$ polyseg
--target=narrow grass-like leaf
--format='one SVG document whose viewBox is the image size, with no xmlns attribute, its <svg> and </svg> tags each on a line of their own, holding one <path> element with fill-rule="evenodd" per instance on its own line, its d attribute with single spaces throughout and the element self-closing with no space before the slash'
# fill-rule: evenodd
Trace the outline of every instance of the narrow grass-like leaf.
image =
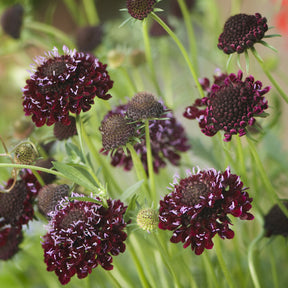
<svg viewBox="0 0 288 288">
<path fill-rule="evenodd" d="M 143 183 L 144 181 L 145 180 L 141 180 L 139 181 L 133 185 L 131 186 L 126 190 L 124 192 L 121 196 L 121 201 L 125 201 L 135 194 L 139 189 Z"/>
</svg>

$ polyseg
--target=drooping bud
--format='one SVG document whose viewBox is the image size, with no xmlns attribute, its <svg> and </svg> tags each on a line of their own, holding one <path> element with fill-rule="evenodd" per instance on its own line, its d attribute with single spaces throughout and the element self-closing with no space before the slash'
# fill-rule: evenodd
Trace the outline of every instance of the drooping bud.
<svg viewBox="0 0 288 288">
<path fill-rule="evenodd" d="M 157 229 L 159 220 L 158 219 L 158 212 L 155 210 L 151 208 L 144 208 L 140 210 L 137 215 L 137 223 L 140 228 L 148 232 L 150 232 Z"/>
<path fill-rule="evenodd" d="M 36 150 L 34 145 L 27 143 L 20 143 L 16 148 L 14 154 L 14 160 L 16 164 L 20 164 L 29 165 L 35 162 L 36 158 L 37 158 L 38 154 L 37 150 Z"/>
<path fill-rule="evenodd" d="M 53 132 L 55 137 L 59 140 L 61 141 L 69 138 L 77 134 L 76 122 L 75 117 L 69 116 L 70 122 L 70 124 L 69 125 L 65 125 L 61 122 L 56 122 L 54 126 Z"/>
</svg>

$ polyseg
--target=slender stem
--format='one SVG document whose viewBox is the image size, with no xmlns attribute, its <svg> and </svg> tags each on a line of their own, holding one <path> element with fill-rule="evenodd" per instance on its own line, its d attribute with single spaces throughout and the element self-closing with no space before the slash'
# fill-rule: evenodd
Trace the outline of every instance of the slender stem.
<svg viewBox="0 0 288 288">
<path fill-rule="evenodd" d="M 150 182 L 150 189 L 152 197 L 152 201 L 153 201 L 155 205 L 157 202 L 156 192 L 155 181 L 153 164 L 153 160 L 152 153 L 149 127 L 149 120 L 145 120 L 145 134 L 147 158 L 148 173 Z"/>
<path fill-rule="evenodd" d="M 145 53 L 150 70 L 153 83 L 154 83 L 156 89 L 159 96 L 163 96 L 162 95 L 157 79 L 154 66 L 153 60 L 151 52 L 151 48 L 150 44 L 148 28 L 148 24 L 146 20 L 144 18 L 142 28 L 143 26 L 142 32 L 143 30 L 143 36 L 145 49 Z"/>
<path fill-rule="evenodd" d="M 197 73 L 197 75 L 199 71 L 198 67 L 197 48 L 196 42 L 197 43 L 192 23 L 189 12 L 189 9 L 188 9 L 185 1 L 183 0 L 178 0 L 178 3 L 182 13 L 187 31 L 188 38 L 189 42 L 191 57 L 192 57 L 194 66 Z"/>
<path fill-rule="evenodd" d="M 137 256 L 137 254 L 133 246 L 135 246 L 130 242 L 135 242 L 136 240 L 133 235 L 130 235 L 130 240 L 127 246 L 127 247 L 129 250 L 132 257 L 137 270 L 140 281 L 141 281 L 142 287 L 149 288 L 151 287 L 148 282 L 142 267 L 140 261 Z"/>
<path fill-rule="evenodd" d="M 287 104 L 288 102 L 288 97 L 286 94 L 279 85 L 278 83 L 270 73 L 270 72 L 265 65 L 264 61 L 263 60 L 259 55 L 255 49 L 256 48 L 252 47 L 250 48 L 253 54 L 260 65 L 262 67 L 263 71 L 271 82 L 282 97 L 284 99 Z"/>
<path fill-rule="evenodd" d="M 207 275 L 207 279 L 208 287 L 211 287 L 220 288 L 218 279 L 217 278 L 215 274 L 215 270 L 212 263 L 210 258 L 207 253 L 207 251 L 204 251 L 204 253 L 202 255 L 205 268 L 206 271 L 205 271 Z M 211 286 L 210 283 L 213 283 Z"/>
<path fill-rule="evenodd" d="M 65 43 L 67 46 L 74 47 L 75 45 L 67 35 L 63 32 L 50 25 L 46 25 L 48 24 L 33 21 L 30 22 L 26 22 L 25 24 L 25 28 L 28 28 L 36 31 L 45 33 L 51 35 Z"/>
<path fill-rule="evenodd" d="M 119 67 L 119 68 L 121 72 L 124 76 L 127 81 L 125 81 L 125 84 L 127 84 L 127 87 L 133 92 L 131 93 L 136 93 L 138 91 L 136 86 L 134 82 L 132 80 L 129 74 L 126 69 L 122 66 Z"/>
<path fill-rule="evenodd" d="M 54 174 L 54 175 L 68 179 L 70 179 L 69 178 L 65 176 L 65 175 L 57 171 L 41 167 L 37 166 L 29 165 L 20 164 L 6 163 L 0 163 L 0 169 L 1 167 L 5 167 L 9 168 L 10 167 L 22 169 L 27 169 L 39 171 L 45 172 L 50 174 Z"/>
<path fill-rule="evenodd" d="M 100 21 L 99 18 L 97 11 L 96 5 L 94 0 L 83 0 L 83 3 L 86 14 L 88 19 L 88 23 L 91 25 L 98 25 Z"/>
<path fill-rule="evenodd" d="M 180 50 L 188 66 L 193 78 L 198 90 L 198 91 L 202 98 L 205 96 L 202 88 L 197 77 L 196 71 L 195 70 L 183 45 L 178 38 L 174 32 L 166 25 L 162 19 L 157 16 L 154 12 L 151 12 L 151 15 L 155 21 L 156 21 L 162 26 L 171 37 L 174 41 Z"/>
<path fill-rule="evenodd" d="M 240 137 L 236 137 L 237 145 L 237 159 L 236 161 L 238 164 L 240 174 L 244 182 L 247 182 L 247 175 L 246 171 L 245 160 L 243 148 Z"/>
<path fill-rule="evenodd" d="M 132 159 L 135 169 L 138 180 L 144 180 L 144 184 L 142 185 L 143 189 L 144 195 L 150 196 L 150 191 L 148 186 L 148 182 L 146 172 L 138 155 L 133 146 L 129 143 L 126 144 L 126 145 L 129 150 L 131 154 Z M 151 197 L 150 198 L 151 200 Z"/>
<path fill-rule="evenodd" d="M 282 202 L 278 197 L 276 192 L 266 172 L 257 152 L 253 142 L 249 139 L 247 138 L 249 144 L 249 148 L 253 158 L 255 162 L 259 172 L 262 179 L 263 184 L 266 188 L 266 190 L 268 194 L 271 198 L 273 200 L 278 204 L 280 208 L 287 218 L 288 218 L 288 211 L 284 204 Z"/>
<path fill-rule="evenodd" d="M 214 241 L 217 257 L 223 273 L 228 283 L 229 287 L 234 288 L 232 287 L 236 287 L 231 276 L 231 274 L 224 260 L 222 251 L 221 250 L 221 246 L 219 240 L 220 240 L 218 236 L 217 235 L 214 239 Z"/>
<path fill-rule="evenodd" d="M 261 288 L 261 287 L 254 263 L 253 257 L 256 250 L 260 241 L 263 237 L 265 232 L 264 229 L 263 229 L 259 235 L 253 240 L 249 246 L 248 251 L 248 261 L 249 269 L 252 279 L 253 283 L 255 288 Z"/>
</svg>

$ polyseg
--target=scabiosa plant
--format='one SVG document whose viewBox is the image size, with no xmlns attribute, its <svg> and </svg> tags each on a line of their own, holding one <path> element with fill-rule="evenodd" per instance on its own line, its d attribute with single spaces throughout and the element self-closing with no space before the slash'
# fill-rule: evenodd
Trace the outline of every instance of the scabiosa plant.
<svg viewBox="0 0 288 288">
<path fill-rule="evenodd" d="M 123 216 L 126 210 L 126 206 L 119 200 L 107 200 L 108 208 L 100 204 L 75 200 L 71 201 L 67 198 L 61 201 L 62 208 L 50 213 L 52 218 L 49 224 L 49 228 L 48 232 L 43 238 L 42 246 L 44 250 L 44 257 L 48 271 L 54 271 L 63 285 L 68 283 L 73 275 L 77 274 L 78 278 L 82 279 L 92 272 L 92 269 L 100 265 L 106 270 L 113 270 L 112 257 L 124 252 L 125 248 L 124 240 L 125 242 L 127 235 L 123 230 L 126 226 Z M 79 194 L 72 193 L 71 197 L 79 197 Z M 100 201 L 99 197 L 94 199 Z"/>
<path fill-rule="evenodd" d="M 166 159 L 173 165 L 178 166 L 180 162 L 180 152 L 186 152 L 190 147 L 186 133 L 183 127 L 174 116 L 170 109 L 165 116 L 165 120 L 150 120 L 149 126 L 153 163 L 153 168 L 155 173 L 159 173 L 159 169 L 167 166 Z M 125 153 L 123 149 L 119 147 L 111 156 L 111 164 L 114 166 L 123 166 L 124 170 L 128 171 L 132 169 L 133 163 L 130 152 Z M 139 156 L 147 173 L 147 153 L 145 135 L 139 136 L 141 141 L 142 142 L 134 144 L 134 148 Z M 105 116 L 106 117 L 116 114 L 120 114 L 125 115 L 127 109 L 127 105 L 119 105 Z M 166 110 L 166 106 L 162 107 Z"/>
<path fill-rule="evenodd" d="M 11 226 L 5 226 L 0 228 L 0 259 L 3 260 L 7 260 L 12 258 L 19 250 L 19 244 L 22 242 L 23 238 L 23 234 L 21 229 Z"/>
<path fill-rule="evenodd" d="M 254 81 L 253 76 L 249 76 L 243 82 L 242 79 L 243 74 L 240 69 L 237 75 L 232 73 L 227 76 L 221 75 L 215 78 L 215 82 L 210 89 L 207 80 L 202 81 L 204 86 L 208 92 L 207 96 L 201 99 L 197 99 L 193 105 L 186 108 L 183 116 L 189 119 L 195 119 L 199 122 L 199 126 L 204 134 L 208 136 L 214 136 L 219 130 L 224 130 L 224 141 L 229 142 L 234 134 L 239 134 L 240 137 L 247 133 L 246 126 L 252 126 L 255 122 L 255 117 L 264 115 L 264 110 L 268 108 L 268 103 L 264 96 L 270 89 L 270 87 L 266 87 L 261 90 L 263 84 L 259 81 Z M 204 109 L 199 108 L 204 106 Z"/>
<path fill-rule="evenodd" d="M 136 220 L 138 225 L 141 229 L 146 231 L 149 233 L 152 231 L 157 229 L 159 220 L 158 219 L 158 211 L 152 208 L 143 208 L 138 212 Z"/>
<path fill-rule="evenodd" d="M 77 135 L 76 121 L 75 117 L 69 116 L 69 118 L 70 124 L 66 125 L 65 125 L 61 122 L 56 122 L 53 128 L 53 133 L 56 138 L 61 141 L 64 140 L 68 139 L 75 135 Z"/>
<path fill-rule="evenodd" d="M 127 0 L 126 3 L 126 7 L 127 5 L 128 12 L 132 17 L 136 19 L 141 20 L 145 19 L 153 10 L 154 7 L 156 3 L 156 0 Z"/>
<path fill-rule="evenodd" d="M 0 224 L 10 224 L 16 227 L 20 227 L 23 225 L 28 223 L 33 218 L 34 214 L 33 203 L 37 195 L 40 188 L 40 184 L 30 170 L 23 170 L 20 174 L 21 179 L 16 181 L 16 183 L 12 190 L 8 193 L 0 193 L 0 218 L 1 216 Z M 6 188 L 10 187 L 14 179 L 9 179 L 7 182 Z"/>
<path fill-rule="evenodd" d="M 77 114 L 88 111 L 94 103 L 95 96 L 104 100 L 111 98 L 111 94 L 107 94 L 108 90 L 112 88 L 113 84 L 106 69 L 107 64 L 102 64 L 97 58 L 90 54 L 86 54 L 82 52 L 76 52 L 76 50 L 70 50 L 65 46 L 63 46 L 64 55 L 59 55 L 57 47 L 50 52 L 46 53 L 46 57 L 39 57 L 35 60 L 37 67 L 33 66 L 33 71 L 30 78 L 26 81 L 26 85 L 23 90 L 23 95 L 24 99 L 23 103 L 24 111 L 26 116 L 32 115 L 32 120 L 39 128 L 45 124 L 51 125 L 59 121 L 65 125 L 70 125 L 69 112 Z"/>
<path fill-rule="evenodd" d="M 251 220 L 255 217 L 248 212 L 251 208 L 252 197 L 250 198 L 239 176 L 231 173 L 229 167 L 223 172 L 212 169 L 194 171 L 179 181 L 175 178 L 172 190 L 172 192 L 165 196 L 163 200 L 160 200 L 159 217 L 159 227 L 160 229 L 173 231 L 173 236 L 169 239 L 173 243 L 182 242 L 184 248 L 190 246 L 197 256 L 202 254 L 205 248 L 210 249 L 214 248 L 212 238 L 217 234 L 223 239 L 230 239 L 234 237 L 234 233 L 230 228 L 231 222 L 229 215 L 240 218 L 242 220 Z"/>
<path fill-rule="evenodd" d="M 129 142 L 136 136 L 136 127 L 135 123 L 131 123 L 131 120 L 127 119 L 124 115 L 118 114 L 113 114 L 103 120 L 99 129 L 102 135 L 102 144 L 105 150 L 109 150 L 117 148 L 121 146 L 125 146 Z"/>
<path fill-rule="evenodd" d="M 230 17 L 226 22 L 224 26 L 223 33 L 219 36 L 218 43 L 218 48 L 224 51 L 224 53 L 229 54 L 236 52 L 239 54 L 243 52 L 251 47 L 258 42 L 264 37 L 265 33 L 268 29 L 267 23 L 267 19 L 261 16 L 261 14 L 257 13 L 254 15 L 249 15 L 241 13 Z"/>
<path fill-rule="evenodd" d="M 280 207 L 276 204 L 275 204 L 264 217 L 264 222 L 265 236 L 268 237 L 279 235 L 286 237 L 288 236 L 288 219 L 283 212 Z M 283 201 L 283 205 L 284 204 L 287 209 L 288 207 L 288 201 Z"/>
<path fill-rule="evenodd" d="M 16 39 L 20 38 L 21 26 L 22 26 L 23 18 L 24 11 L 22 6 L 19 4 L 17 4 L 10 7 L 5 10 L 1 17 L 1 22 L 2 28 L 5 33 L 9 35 L 13 38 Z"/>
<path fill-rule="evenodd" d="M 126 111 L 128 118 L 135 120 L 133 121 L 138 121 L 156 118 L 158 118 L 163 114 L 164 110 L 162 103 L 158 102 L 156 98 L 152 93 L 144 92 L 137 92 L 128 103 L 127 106 L 127 111 Z"/>
</svg>

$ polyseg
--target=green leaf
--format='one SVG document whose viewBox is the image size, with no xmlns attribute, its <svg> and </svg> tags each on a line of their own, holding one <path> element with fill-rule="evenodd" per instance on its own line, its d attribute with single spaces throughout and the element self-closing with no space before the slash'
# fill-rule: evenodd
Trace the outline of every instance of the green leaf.
<svg viewBox="0 0 288 288">
<path fill-rule="evenodd" d="M 130 198 L 130 197 L 134 195 L 141 186 L 143 184 L 144 180 L 141 180 L 139 181 L 133 185 L 131 186 L 125 191 L 124 192 L 121 196 L 121 201 L 123 201 L 123 202 Z"/>
<path fill-rule="evenodd" d="M 79 185 L 84 187 L 92 192 L 97 192 L 98 194 L 98 187 L 94 184 L 96 183 L 91 182 L 90 177 L 86 177 L 87 173 L 81 173 L 84 171 L 76 168 L 70 165 L 58 162 L 52 162 L 55 169 L 62 173 L 63 174 L 69 179 L 75 183 Z"/>
<path fill-rule="evenodd" d="M 82 153 L 78 146 L 74 145 L 76 144 L 66 142 L 65 147 L 69 160 L 70 159 L 74 161 L 74 160 L 78 162 L 79 162 L 79 158 L 81 162 L 84 163 L 84 161 Z"/>
<path fill-rule="evenodd" d="M 102 201 L 100 201 L 90 197 L 80 196 L 78 197 L 69 197 L 69 200 L 73 200 L 82 201 L 95 203 L 101 205 L 103 205 Z"/>
</svg>

